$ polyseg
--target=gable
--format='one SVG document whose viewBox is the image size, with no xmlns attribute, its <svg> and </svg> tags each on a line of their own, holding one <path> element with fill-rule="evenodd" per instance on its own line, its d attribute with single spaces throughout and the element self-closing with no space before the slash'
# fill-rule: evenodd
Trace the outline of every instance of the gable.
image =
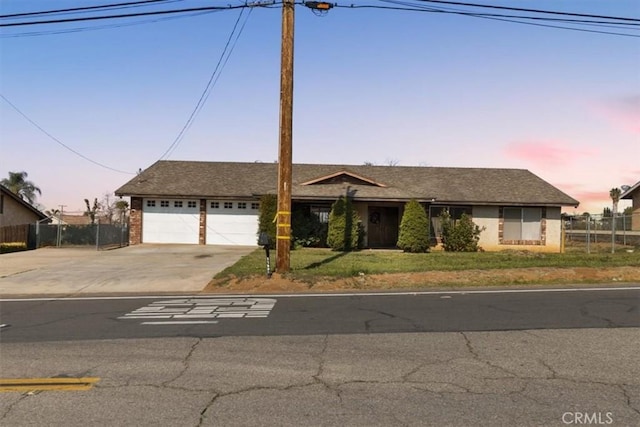
<svg viewBox="0 0 640 427">
<path fill-rule="evenodd" d="M 44 214 L 19 197 L 2 186 L 0 186 L 0 227 L 7 226 L 33 223 L 47 217 Z"/>
<path fill-rule="evenodd" d="M 381 183 L 354 173 L 343 170 L 332 174 L 323 176 L 306 182 L 301 183 L 300 185 L 325 185 L 338 184 L 365 185 L 379 187 L 388 187 Z"/>
</svg>

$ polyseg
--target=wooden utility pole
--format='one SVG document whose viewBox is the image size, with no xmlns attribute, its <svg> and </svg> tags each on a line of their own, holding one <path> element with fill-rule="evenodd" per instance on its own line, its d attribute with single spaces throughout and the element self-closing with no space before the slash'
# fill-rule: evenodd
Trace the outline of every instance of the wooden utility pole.
<svg viewBox="0 0 640 427">
<path fill-rule="evenodd" d="M 293 73 L 294 29 L 294 0 L 284 0 L 282 7 L 282 34 L 281 59 L 280 123 L 277 204 L 276 226 L 276 272 L 281 273 L 290 271 L 291 210 L 292 164 L 292 126 L 293 104 Z"/>
</svg>

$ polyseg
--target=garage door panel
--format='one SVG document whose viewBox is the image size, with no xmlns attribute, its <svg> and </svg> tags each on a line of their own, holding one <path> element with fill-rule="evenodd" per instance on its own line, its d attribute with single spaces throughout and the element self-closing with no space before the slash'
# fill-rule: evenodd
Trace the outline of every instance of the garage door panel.
<svg viewBox="0 0 640 427">
<path fill-rule="evenodd" d="M 234 208 L 224 208 L 224 203 L 218 203 L 219 208 L 212 208 L 212 204 L 209 200 L 207 203 L 207 216 L 206 239 L 207 244 L 234 245 L 244 245 L 253 246 L 257 245 L 258 215 L 258 209 L 249 209 L 250 205 L 246 202 L 228 201 L 225 203 L 231 203 Z M 247 208 L 238 209 L 239 203 L 243 203 Z"/>
<path fill-rule="evenodd" d="M 195 244 L 199 244 L 199 212 L 198 208 L 190 207 L 185 207 L 188 201 L 184 200 L 162 200 L 162 206 L 159 199 L 155 201 L 155 206 L 150 206 L 147 200 L 153 201 L 155 199 L 145 199 L 143 202 L 143 220 L 142 241 L 145 243 L 164 243 Z M 176 207 L 173 202 L 178 202 L 184 206 Z"/>
</svg>

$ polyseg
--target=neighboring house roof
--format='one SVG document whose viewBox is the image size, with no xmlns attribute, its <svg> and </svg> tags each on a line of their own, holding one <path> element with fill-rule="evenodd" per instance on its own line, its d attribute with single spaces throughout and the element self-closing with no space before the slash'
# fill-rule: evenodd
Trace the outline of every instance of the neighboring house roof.
<svg viewBox="0 0 640 427">
<path fill-rule="evenodd" d="M 10 191 L 9 189 L 2 185 L 0 185 L 0 193 L 9 197 L 13 199 L 18 203 L 28 210 L 37 215 L 40 220 L 48 218 L 43 212 L 42 212 L 23 199 L 18 195 Z"/>
<path fill-rule="evenodd" d="M 60 216 L 59 214 L 52 217 L 53 224 L 57 224 L 59 220 L 61 225 L 87 225 L 91 223 L 89 216 L 85 215 L 68 215 L 64 214 Z"/>
<path fill-rule="evenodd" d="M 405 201 L 413 198 L 436 203 L 578 206 L 579 202 L 527 170 L 512 169 L 426 167 L 301 164 L 294 164 L 292 171 L 292 199 L 297 200 L 333 200 L 349 191 L 355 200 L 390 200 Z M 141 197 L 216 198 L 244 198 L 277 193 L 277 163 L 202 162 L 194 161 L 158 161 L 115 191 L 115 195 Z"/>
<path fill-rule="evenodd" d="M 620 199 L 632 199 L 635 192 L 640 191 L 640 181 L 637 182 L 637 183 L 629 188 L 621 194 Z"/>
</svg>

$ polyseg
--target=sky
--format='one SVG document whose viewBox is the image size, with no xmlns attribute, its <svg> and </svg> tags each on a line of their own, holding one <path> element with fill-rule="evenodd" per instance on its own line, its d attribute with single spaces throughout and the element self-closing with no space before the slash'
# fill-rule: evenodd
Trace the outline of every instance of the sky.
<svg viewBox="0 0 640 427">
<path fill-rule="evenodd" d="M 579 208 L 566 208 L 568 213 L 598 213 L 611 204 L 609 189 L 640 182 L 640 38 L 568 30 L 450 14 L 366 8 L 334 8 L 322 16 L 299 4 L 295 11 L 293 163 L 396 164 L 406 166 L 525 168 L 581 202 Z M 0 28 L 0 178 L 21 170 L 43 191 L 38 201 L 45 210 L 65 205 L 65 211 L 83 211 L 84 199 L 103 198 L 159 159 L 212 161 L 273 162 L 278 158 L 281 9 L 277 6 L 231 10 L 158 21 L 158 17 Z M 640 19 L 639 0 L 498 1 L 480 0 L 475 3 Z M 1 0 L 0 15 L 122 2 L 102 0 L 69 1 Z M 219 62 L 237 21 L 236 31 L 228 46 L 234 46 L 201 108 L 177 145 L 173 144 L 198 103 Z M 152 5 L 143 11 L 240 3 L 216 0 L 185 0 Z M 378 0 L 351 0 L 340 5 L 399 6 Z M 640 30 L 589 26 L 593 29 L 640 36 Z M 463 7 L 431 4 L 458 10 Z M 620 211 L 630 204 L 621 200 Z"/>
</svg>

